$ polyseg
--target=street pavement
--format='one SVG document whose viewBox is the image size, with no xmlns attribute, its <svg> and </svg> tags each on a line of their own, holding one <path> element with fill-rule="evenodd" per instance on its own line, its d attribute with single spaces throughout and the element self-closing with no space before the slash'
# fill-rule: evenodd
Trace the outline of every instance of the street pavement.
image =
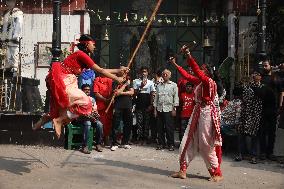
<svg viewBox="0 0 284 189">
<path fill-rule="evenodd" d="M 138 189 L 196 189 L 213 188 L 236 189 L 255 188 L 284 189 L 284 170 L 283 165 L 275 162 L 264 161 L 255 165 L 251 164 L 246 161 L 238 162 L 234 162 L 230 156 L 223 156 L 222 168 L 224 176 L 224 181 L 217 183 L 208 181 L 209 176 L 204 163 L 201 157 L 196 157 L 190 165 L 188 171 L 188 178 L 183 180 L 169 177 L 172 172 L 178 170 L 178 150 L 171 152 L 167 150 L 160 151 L 156 151 L 154 147 L 146 146 L 138 146 L 132 145 L 132 149 L 124 149 L 120 148 L 116 151 L 111 151 L 105 148 L 102 153 L 94 151 L 90 154 L 84 154 L 78 151 L 42 146 L 0 145 L 0 189 L 69 189 L 73 188 L 84 189 L 125 189 L 129 188 Z"/>
</svg>

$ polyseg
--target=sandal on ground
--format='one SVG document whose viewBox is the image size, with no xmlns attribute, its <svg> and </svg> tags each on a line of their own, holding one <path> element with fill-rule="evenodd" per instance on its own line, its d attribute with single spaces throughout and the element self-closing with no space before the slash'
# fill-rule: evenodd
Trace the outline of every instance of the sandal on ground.
<svg viewBox="0 0 284 189">
<path fill-rule="evenodd" d="M 209 181 L 218 182 L 222 181 L 224 179 L 223 176 L 214 176 L 210 178 Z"/>
<path fill-rule="evenodd" d="M 176 172 L 170 175 L 172 176 L 170 177 L 175 178 L 186 179 L 186 173 L 184 172 L 178 171 L 180 172 Z"/>
</svg>

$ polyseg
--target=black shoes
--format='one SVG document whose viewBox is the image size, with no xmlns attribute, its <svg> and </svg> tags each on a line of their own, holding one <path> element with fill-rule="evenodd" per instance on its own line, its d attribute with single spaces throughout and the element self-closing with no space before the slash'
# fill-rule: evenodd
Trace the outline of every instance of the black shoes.
<svg viewBox="0 0 284 189">
<path fill-rule="evenodd" d="M 169 151 L 174 151 L 174 146 L 173 145 L 169 147 Z"/>
<path fill-rule="evenodd" d="M 165 146 L 160 145 L 158 146 L 157 146 L 156 150 L 160 150 L 165 149 Z M 168 150 L 170 151 L 174 151 L 174 146 L 172 145 L 170 146 L 169 146 Z"/>
<path fill-rule="evenodd" d="M 165 148 L 164 146 L 160 145 L 158 146 L 157 146 L 156 150 L 161 150 Z"/>
</svg>

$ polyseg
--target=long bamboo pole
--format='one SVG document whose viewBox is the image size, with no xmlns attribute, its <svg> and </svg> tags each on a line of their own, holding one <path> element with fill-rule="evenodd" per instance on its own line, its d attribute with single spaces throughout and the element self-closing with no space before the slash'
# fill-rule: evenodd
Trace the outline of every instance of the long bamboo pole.
<svg viewBox="0 0 284 189">
<path fill-rule="evenodd" d="M 145 38 L 155 17 L 160 6 L 163 0 L 158 0 L 158 1 L 153 12 L 141 37 L 139 42 L 136 47 L 131 57 L 127 66 L 129 69 L 132 66 L 133 62 L 134 59 L 137 53 Z M 106 114 L 114 101 L 115 95 L 113 95 L 111 100 L 106 110 L 105 111 Z"/>
</svg>

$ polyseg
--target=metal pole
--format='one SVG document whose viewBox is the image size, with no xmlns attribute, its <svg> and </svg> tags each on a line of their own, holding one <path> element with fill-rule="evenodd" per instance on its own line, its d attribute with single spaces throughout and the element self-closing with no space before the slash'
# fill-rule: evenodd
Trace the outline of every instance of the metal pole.
<svg viewBox="0 0 284 189">
<path fill-rule="evenodd" d="M 52 42 L 52 54 L 53 56 L 51 64 L 54 62 L 59 62 L 60 60 L 60 56 L 62 51 L 61 50 L 61 0 L 53 0 L 53 25 Z"/>
<path fill-rule="evenodd" d="M 52 48 L 51 52 L 53 56 L 51 62 L 51 67 L 53 62 L 59 62 L 60 60 L 60 56 L 62 52 L 61 49 L 61 0 L 53 0 L 53 24 L 52 43 Z M 44 112 L 49 112 L 50 91 L 48 89 L 46 92 L 46 96 L 45 103 Z"/>
<path fill-rule="evenodd" d="M 258 32 L 257 49 L 257 56 L 256 67 L 260 68 L 262 66 L 258 64 L 262 59 L 263 57 L 267 55 L 266 52 L 266 12 L 267 4 L 266 0 L 261 0 L 260 7 L 260 11 L 261 9 L 260 15 L 258 15 Z"/>
</svg>

